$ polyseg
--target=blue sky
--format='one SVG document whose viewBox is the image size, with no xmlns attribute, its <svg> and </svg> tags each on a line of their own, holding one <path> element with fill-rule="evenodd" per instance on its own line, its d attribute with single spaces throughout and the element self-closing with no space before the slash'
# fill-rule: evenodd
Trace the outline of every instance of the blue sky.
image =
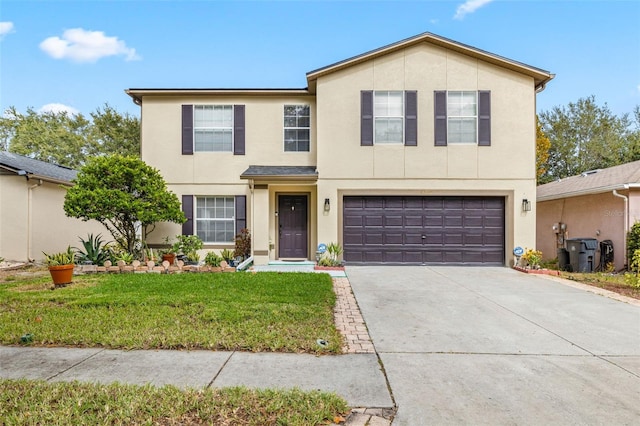
<svg viewBox="0 0 640 426">
<path fill-rule="evenodd" d="M 486 0 L 396 1 L 256 1 L 48 0 L 1 0 L 0 5 L 0 111 L 14 105 L 19 111 L 64 108 L 87 115 L 107 103 L 121 112 L 139 115 L 139 109 L 123 91 L 130 88 L 306 88 L 306 72 L 424 32 L 429 32 L 552 72 L 557 76 L 538 97 L 538 112 L 594 95 L 599 105 L 606 103 L 614 114 L 631 113 L 640 102 L 640 0 L 529 1 Z"/>
</svg>

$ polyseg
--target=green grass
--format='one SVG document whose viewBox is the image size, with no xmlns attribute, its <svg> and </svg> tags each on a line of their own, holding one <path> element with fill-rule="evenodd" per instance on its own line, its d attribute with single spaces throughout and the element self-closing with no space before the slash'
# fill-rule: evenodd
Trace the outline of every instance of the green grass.
<svg viewBox="0 0 640 426">
<path fill-rule="evenodd" d="M 150 274 L 115 274 L 74 277 L 74 283 L 68 287 L 52 290 L 49 277 L 22 278 L 8 277 L 0 286 L 0 344 L 19 344 L 22 334 L 33 334 L 33 345 L 55 345 L 133 349 L 197 349 L 328 353 L 340 353 L 343 339 L 333 323 L 333 308 L 335 301 L 331 278 L 326 274 L 300 273 L 249 273 L 189 274 L 170 275 Z M 321 348 L 316 343 L 318 339 L 328 340 L 329 348 Z"/>
<path fill-rule="evenodd" d="M 316 391 L 304 392 L 298 389 L 288 390 L 251 390 L 239 387 L 233 388 L 197 390 L 181 390 L 173 386 L 157 387 L 115 384 L 109 385 L 70 383 L 50 383 L 41 381 L 11 380 L 0 380 L 0 418 L 4 425 L 76 424 L 147 425 L 191 424 L 244 425 L 310 425 L 327 424 L 348 411 L 345 401 L 333 394 Z"/>
</svg>

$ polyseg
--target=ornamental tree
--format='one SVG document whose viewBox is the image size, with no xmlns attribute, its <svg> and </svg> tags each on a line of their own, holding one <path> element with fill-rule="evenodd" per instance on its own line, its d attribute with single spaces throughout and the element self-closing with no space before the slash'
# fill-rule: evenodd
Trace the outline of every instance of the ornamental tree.
<svg viewBox="0 0 640 426">
<path fill-rule="evenodd" d="M 135 253 L 138 232 L 142 232 L 143 241 L 147 234 L 153 230 L 155 223 L 165 221 L 177 223 L 183 223 L 187 220 L 181 210 L 179 198 L 167 189 L 165 181 L 158 170 L 148 165 L 136 157 L 124 156 L 116 155 L 92 158 L 80 170 L 74 181 L 74 186 L 69 188 L 65 196 L 64 209 L 66 216 L 79 218 L 84 221 L 96 220 L 106 227 L 118 243 L 130 253 Z"/>
</svg>

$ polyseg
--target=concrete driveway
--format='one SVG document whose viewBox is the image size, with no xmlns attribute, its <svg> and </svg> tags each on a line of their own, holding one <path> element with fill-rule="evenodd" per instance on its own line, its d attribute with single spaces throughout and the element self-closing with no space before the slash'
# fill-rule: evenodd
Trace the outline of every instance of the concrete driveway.
<svg viewBox="0 0 640 426">
<path fill-rule="evenodd" d="M 377 351 L 384 366 L 398 410 L 394 425 L 455 424 L 637 424 L 640 414 L 640 306 L 621 302 L 537 276 L 524 274 L 507 268 L 392 266 L 347 267 L 347 274 Z"/>
</svg>

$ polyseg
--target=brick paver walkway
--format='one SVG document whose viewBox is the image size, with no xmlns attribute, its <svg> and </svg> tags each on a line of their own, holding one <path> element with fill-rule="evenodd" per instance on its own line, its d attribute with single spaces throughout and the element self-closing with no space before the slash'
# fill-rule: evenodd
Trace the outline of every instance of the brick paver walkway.
<svg viewBox="0 0 640 426">
<path fill-rule="evenodd" d="M 349 282 L 347 278 L 333 278 L 333 284 L 335 293 L 337 297 L 336 304 L 334 310 L 334 317 L 336 326 L 343 335 L 345 339 L 345 345 L 342 352 L 349 353 L 375 353 L 375 350 Z"/>
</svg>

